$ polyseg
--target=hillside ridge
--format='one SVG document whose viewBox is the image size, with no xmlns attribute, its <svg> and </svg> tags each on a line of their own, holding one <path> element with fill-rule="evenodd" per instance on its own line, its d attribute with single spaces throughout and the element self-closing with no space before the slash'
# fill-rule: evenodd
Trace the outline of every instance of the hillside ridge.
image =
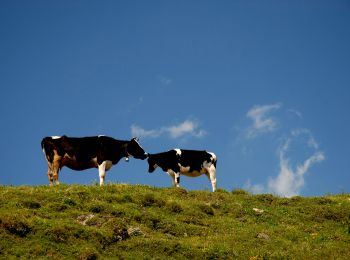
<svg viewBox="0 0 350 260">
<path fill-rule="evenodd" d="M 344 194 L 308 198 L 304 197 L 281 198 L 268 194 L 253 195 L 243 190 L 226 191 L 221 189 L 214 193 L 207 191 L 189 191 L 179 188 L 158 188 L 140 185 L 110 184 L 100 187 L 96 185 L 60 185 L 52 187 L 46 186 L 0 186 L 0 259 L 21 258 L 60 259 L 64 258 L 75 259 L 262 259 L 288 258 L 297 259 L 350 259 L 350 194 Z"/>
</svg>

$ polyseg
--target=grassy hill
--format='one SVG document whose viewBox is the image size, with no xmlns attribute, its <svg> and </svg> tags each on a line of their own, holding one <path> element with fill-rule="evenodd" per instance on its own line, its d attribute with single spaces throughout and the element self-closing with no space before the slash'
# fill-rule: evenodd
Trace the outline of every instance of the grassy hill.
<svg viewBox="0 0 350 260">
<path fill-rule="evenodd" d="M 236 190 L 229 192 L 223 190 L 213 193 L 206 191 L 188 191 L 181 189 L 116 184 L 103 187 L 72 185 L 21 187 L 0 186 L 0 259 L 18 258 L 83 259 L 141 259 L 188 259 L 286 259 L 350 259 L 350 195 L 343 195 L 308 198 L 299 197 L 287 198 L 279 198 L 268 194 L 262 195 L 252 195 L 242 190 Z"/>
</svg>

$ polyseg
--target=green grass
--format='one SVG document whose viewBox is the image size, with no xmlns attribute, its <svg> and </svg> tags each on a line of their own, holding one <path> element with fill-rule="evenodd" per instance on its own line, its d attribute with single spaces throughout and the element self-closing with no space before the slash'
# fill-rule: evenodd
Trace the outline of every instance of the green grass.
<svg viewBox="0 0 350 260">
<path fill-rule="evenodd" d="M 310 198 L 298 197 L 288 198 L 279 198 L 268 194 L 260 195 L 252 195 L 243 190 L 236 190 L 229 192 L 223 190 L 213 193 L 206 191 L 188 191 L 178 188 L 154 188 L 146 186 L 117 184 L 103 187 L 72 185 L 20 187 L 0 186 L 0 259 L 24 258 L 47 259 L 185 259 L 344 259 L 350 259 L 350 196 L 345 194 L 341 195 Z"/>
</svg>

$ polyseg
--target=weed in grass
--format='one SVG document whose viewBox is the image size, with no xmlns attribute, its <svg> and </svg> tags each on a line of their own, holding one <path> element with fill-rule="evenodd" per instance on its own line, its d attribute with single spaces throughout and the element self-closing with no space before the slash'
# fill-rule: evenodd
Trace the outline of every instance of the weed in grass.
<svg viewBox="0 0 350 260">
<path fill-rule="evenodd" d="M 64 227 L 53 227 L 51 228 L 46 230 L 45 234 L 50 240 L 51 241 L 58 243 L 68 242 L 67 241 L 70 235 L 70 230 Z"/>
<path fill-rule="evenodd" d="M 209 205 L 205 204 L 199 204 L 198 206 L 201 211 L 207 215 L 212 216 L 214 216 L 214 212 L 213 208 Z"/>
<path fill-rule="evenodd" d="M 257 194 L 255 198 L 259 201 L 265 204 L 266 205 L 271 205 L 277 198 L 275 197 L 271 194 L 259 194 L 258 196 Z"/>
<path fill-rule="evenodd" d="M 127 230 L 126 226 L 122 223 L 118 222 L 114 220 L 110 220 L 112 221 L 107 222 L 100 231 L 95 234 L 98 241 L 101 246 L 102 250 L 109 246 L 120 241 L 128 239 L 130 237 L 127 231 Z"/>
<path fill-rule="evenodd" d="M 127 195 L 123 195 L 121 198 L 120 202 L 125 203 L 132 203 L 133 201 L 132 195 L 131 197 L 129 194 L 125 194 Z"/>
<path fill-rule="evenodd" d="M 115 220 L 117 219 L 113 219 L 106 223 L 105 229 L 106 228 L 113 231 L 112 240 L 112 242 L 115 242 L 124 240 L 128 238 L 129 238 L 129 234 L 127 230 L 127 226 L 123 223 L 120 221 Z"/>
<path fill-rule="evenodd" d="M 23 204 L 23 207 L 30 209 L 38 209 L 42 206 L 41 205 L 39 202 L 33 201 L 23 201 L 22 206 Z"/>
<path fill-rule="evenodd" d="M 61 212 L 65 211 L 68 207 L 67 205 L 63 203 L 56 202 L 51 204 L 50 205 L 50 210 L 57 212 Z"/>
<path fill-rule="evenodd" d="M 149 193 L 150 194 L 147 194 L 143 197 L 142 202 L 142 206 L 147 207 L 153 206 L 156 202 L 155 196 L 153 194 Z"/>
<path fill-rule="evenodd" d="M 157 207 L 161 207 L 165 205 L 165 201 L 163 199 L 156 197 L 154 194 L 150 193 L 146 193 L 141 200 L 141 205 L 144 207 L 150 207 L 154 206 Z"/>
<path fill-rule="evenodd" d="M 66 198 L 63 203 L 66 205 L 73 207 L 77 205 L 76 201 L 71 198 Z"/>
<path fill-rule="evenodd" d="M 231 257 L 229 257 L 230 255 L 230 251 L 232 251 L 233 250 L 229 250 L 225 245 L 215 245 L 207 251 L 207 259 L 213 260 L 216 259 L 228 259 L 235 256 L 236 255 L 231 255 Z"/>
<path fill-rule="evenodd" d="M 231 194 L 234 195 L 242 195 L 249 196 L 250 194 L 246 191 L 242 189 L 235 189 L 233 190 L 232 190 Z"/>
<path fill-rule="evenodd" d="M 173 213 L 179 213 L 183 211 L 183 210 L 180 204 L 174 201 L 168 201 L 166 204 L 166 209 Z"/>
<path fill-rule="evenodd" d="M 156 230 L 159 225 L 160 221 L 161 223 L 161 218 L 158 216 L 152 213 L 146 212 L 144 212 L 140 215 L 139 216 L 140 220 L 137 222 L 139 222 L 154 230 Z"/>
<path fill-rule="evenodd" d="M 104 206 L 99 204 L 97 204 L 90 206 L 89 211 L 89 212 L 96 213 L 100 213 L 104 211 Z"/>
</svg>

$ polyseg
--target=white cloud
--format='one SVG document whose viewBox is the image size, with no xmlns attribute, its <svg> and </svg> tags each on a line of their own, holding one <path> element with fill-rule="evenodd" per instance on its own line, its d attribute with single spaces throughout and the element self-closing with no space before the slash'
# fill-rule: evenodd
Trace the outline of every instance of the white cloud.
<svg viewBox="0 0 350 260">
<path fill-rule="evenodd" d="M 301 112 L 295 109 L 288 109 L 287 112 L 296 116 L 301 119 L 303 118 L 303 116 Z"/>
<path fill-rule="evenodd" d="M 254 138 L 260 134 L 272 132 L 276 130 L 278 125 L 276 119 L 271 116 L 271 113 L 278 110 L 283 105 L 280 103 L 275 103 L 277 104 L 259 106 L 259 105 L 255 106 L 248 111 L 246 115 L 249 118 L 253 121 L 253 124 L 247 130 L 246 137 L 250 139 Z"/>
<path fill-rule="evenodd" d="M 311 156 L 310 156 L 300 164 L 300 163 L 293 169 L 290 156 L 288 158 L 288 152 L 290 149 L 290 144 L 293 140 L 292 138 L 288 138 L 280 149 L 279 152 L 279 173 L 277 177 L 269 180 L 268 185 L 268 191 L 281 196 L 288 197 L 299 195 L 300 191 L 304 187 L 305 183 L 304 176 L 314 164 L 318 163 L 324 160 L 325 156 L 323 152 L 316 149 Z M 307 133 L 311 134 L 310 133 L 307 129 Z M 305 132 L 305 129 L 302 131 Z M 292 134 L 293 137 L 293 131 Z M 312 147 L 315 148 L 315 146 Z"/>
<path fill-rule="evenodd" d="M 247 145 L 252 145 L 252 142 L 246 143 L 247 139 L 254 140 L 261 135 L 274 134 L 276 141 L 282 145 L 276 149 L 278 161 L 278 170 L 275 176 L 271 177 L 264 183 L 260 183 L 256 184 L 252 183 L 250 179 L 245 183 L 244 188 L 254 193 L 260 193 L 264 192 L 273 193 L 280 196 L 289 197 L 299 195 L 302 190 L 305 186 L 305 177 L 314 166 L 326 159 L 325 154 L 320 150 L 320 146 L 309 129 L 303 128 L 289 128 L 288 132 L 284 132 L 288 124 L 281 125 L 286 120 L 276 115 L 278 111 L 282 108 L 282 103 L 274 103 L 276 104 L 260 105 L 253 106 L 246 114 L 246 117 L 251 120 L 251 124 L 247 127 L 240 131 L 240 135 L 246 137 L 239 139 L 243 146 L 243 150 L 242 154 L 246 155 L 248 150 Z M 303 120 L 303 114 L 296 109 L 287 109 L 286 112 Z M 277 115 L 283 115 L 282 112 Z"/>
<path fill-rule="evenodd" d="M 176 126 L 172 126 L 170 127 L 164 128 L 165 132 L 168 132 L 172 138 L 176 139 L 177 138 L 187 134 L 192 135 L 196 137 L 203 137 L 206 133 L 204 130 L 198 129 L 199 126 L 197 122 L 189 120 L 187 120 L 182 123 Z"/>
<path fill-rule="evenodd" d="M 303 128 L 299 128 L 297 129 L 293 129 L 292 132 L 293 137 L 297 137 L 296 138 L 302 135 L 305 135 L 307 138 L 307 143 L 310 148 L 313 148 L 317 150 L 319 147 L 319 145 L 314 138 L 310 131 L 310 130 Z"/>
<path fill-rule="evenodd" d="M 137 137 L 158 137 L 161 133 L 160 131 L 154 130 L 146 130 L 138 126 L 133 124 L 131 127 L 131 132 L 132 136 Z"/>
<path fill-rule="evenodd" d="M 153 138 L 158 137 L 162 135 L 166 135 L 173 139 L 182 138 L 180 137 L 189 136 L 193 136 L 199 138 L 200 138 L 206 135 L 208 133 L 204 130 L 199 128 L 199 124 L 197 121 L 191 120 L 185 120 L 185 121 L 177 125 L 169 126 L 165 127 L 161 127 L 157 129 L 146 130 L 134 124 L 131 127 L 131 134 L 134 136 L 148 138 L 146 137 Z"/>
<path fill-rule="evenodd" d="M 162 75 L 158 75 L 157 78 L 159 81 L 163 86 L 167 86 L 171 84 L 173 81 L 174 80 L 170 78 Z"/>
</svg>

